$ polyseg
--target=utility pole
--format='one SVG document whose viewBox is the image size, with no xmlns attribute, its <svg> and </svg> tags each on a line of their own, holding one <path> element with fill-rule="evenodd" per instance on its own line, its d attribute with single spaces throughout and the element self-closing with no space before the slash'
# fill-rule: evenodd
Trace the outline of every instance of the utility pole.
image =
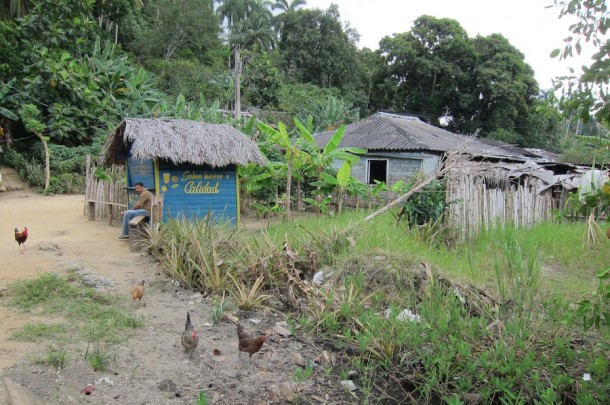
<svg viewBox="0 0 610 405">
<path fill-rule="evenodd" d="M 241 66 L 239 44 L 236 44 L 235 47 L 235 111 L 234 113 L 235 119 L 239 120 L 241 116 L 241 100 L 240 87 Z"/>
</svg>

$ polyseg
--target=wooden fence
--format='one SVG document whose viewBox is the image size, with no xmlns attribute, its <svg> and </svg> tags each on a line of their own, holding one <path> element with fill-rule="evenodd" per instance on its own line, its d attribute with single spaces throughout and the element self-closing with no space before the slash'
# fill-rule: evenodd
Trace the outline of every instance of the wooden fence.
<svg viewBox="0 0 610 405">
<path fill-rule="evenodd" d="M 124 185 L 125 171 L 124 166 L 113 166 L 109 168 L 100 168 L 110 179 L 102 179 L 95 174 L 98 168 L 88 155 L 86 165 L 85 200 L 84 213 L 89 216 L 89 220 L 100 219 L 108 219 L 109 225 L 114 220 L 121 220 L 120 212 L 127 207 L 127 193 Z"/>
<path fill-rule="evenodd" d="M 518 227 L 530 227 L 540 222 L 551 220 L 555 209 L 560 208 L 568 193 L 566 189 L 551 187 L 538 194 L 536 180 L 529 177 L 517 184 L 508 184 L 504 187 L 497 185 L 489 186 L 483 177 L 475 175 L 463 174 L 465 175 L 449 177 L 447 185 L 447 202 L 451 203 L 449 207 L 449 223 L 458 230 L 458 235 L 462 240 L 472 238 L 483 230 L 506 226 L 508 224 Z"/>
</svg>

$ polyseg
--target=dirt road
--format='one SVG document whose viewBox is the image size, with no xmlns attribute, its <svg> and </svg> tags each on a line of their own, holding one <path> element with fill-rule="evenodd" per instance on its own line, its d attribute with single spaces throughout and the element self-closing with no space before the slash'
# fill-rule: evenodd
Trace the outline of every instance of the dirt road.
<svg viewBox="0 0 610 405">
<path fill-rule="evenodd" d="M 117 293 L 123 292 L 127 294 L 131 284 L 136 278 L 135 265 L 140 254 L 129 250 L 128 242 L 116 239 L 120 231 L 118 226 L 110 226 L 103 221 L 89 221 L 83 212 L 84 204 L 82 195 L 43 196 L 30 191 L 0 192 L 0 289 L 15 280 L 34 277 L 41 272 L 53 271 L 74 264 L 90 268 L 97 274 L 111 278 L 114 282 Z M 0 308 L 0 370 L 12 365 L 21 360 L 27 351 L 27 344 L 8 340 L 8 335 L 26 321 L 4 306 Z M 20 254 L 18 245 L 14 239 L 14 227 L 21 229 L 28 226 L 29 235 L 23 254 Z M 40 246 L 55 244 L 60 249 L 50 251 L 40 250 Z"/>
<path fill-rule="evenodd" d="M 0 306 L 0 382 L 3 378 L 7 389 L 0 383 L 0 405 L 7 403 L 9 383 L 23 389 L 28 398 L 24 403 L 65 404 L 195 404 L 200 392 L 205 392 L 210 404 L 259 404 L 284 403 L 295 396 L 306 398 L 314 396 L 322 403 L 358 403 L 354 394 L 348 394 L 339 382 L 342 369 L 339 354 L 328 353 L 314 344 L 303 339 L 274 333 L 274 325 L 285 320 L 282 314 L 242 314 L 241 322 L 254 333 L 268 335 L 269 339 L 261 351 L 249 361 L 238 356 L 235 325 L 227 321 L 212 326 L 210 315 L 213 301 L 194 294 L 191 290 L 177 286 L 160 272 L 155 262 L 147 255 L 130 251 L 128 242 L 117 239 L 120 224 L 111 227 L 104 221 L 89 221 L 84 214 L 83 195 L 57 196 L 43 196 L 27 190 L 0 193 L 0 296 L 3 287 L 16 280 L 35 277 L 39 272 L 59 271 L 71 267 L 85 268 L 98 275 L 113 279 L 113 292 L 130 302 L 129 289 L 136 280 L 147 279 L 146 304 L 134 309 L 144 322 L 134 337 L 112 349 L 116 354 L 109 370 L 96 373 L 84 359 L 87 342 L 72 342 L 66 349 L 69 354 L 68 365 L 62 370 L 33 363 L 31 358 L 43 352 L 47 343 L 24 343 L 8 339 L 11 333 L 26 323 L 45 320 Z M 180 342 L 180 334 L 184 327 L 186 311 L 190 313 L 200 335 L 199 347 L 191 360 L 184 354 Z M 294 376 L 302 368 L 303 362 L 324 359 L 329 360 L 315 369 L 306 380 L 295 383 Z M 25 252 L 21 254 L 14 238 L 14 227 L 29 229 Z M 88 397 L 80 391 L 89 384 L 96 384 L 96 390 Z M 254 223 L 245 223 L 246 230 L 256 228 Z M 46 246 L 52 246 L 51 250 L 41 250 Z"/>
</svg>

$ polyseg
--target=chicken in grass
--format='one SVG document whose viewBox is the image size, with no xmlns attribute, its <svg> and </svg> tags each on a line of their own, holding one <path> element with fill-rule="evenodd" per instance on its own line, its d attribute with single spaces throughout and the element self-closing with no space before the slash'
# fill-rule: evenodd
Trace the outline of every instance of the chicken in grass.
<svg viewBox="0 0 610 405">
<path fill-rule="evenodd" d="M 190 314 L 187 310 L 187 318 L 185 326 L 185 330 L 182 332 L 181 339 L 182 346 L 184 347 L 186 352 L 190 352 L 189 353 L 191 357 L 193 352 L 198 344 L 198 337 L 197 332 L 191 322 Z"/>
<path fill-rule="evenodd" d="M 21 245 L 23 245 L 23 250 L 25 250 L 25 243 L 28 237 L 28 230 L 26 226 L 22 231 L 19 231 L 18 228 L 15 228 L 15 239 L 19 245 L 20 253 L 24 253 L 21 249 Z"/>
<path fill-rule="evenodd" d="M 145 280 L 141 280 L 143 281 L 137 283 L 131 288 L 131 292 L 132 300 L 135 301 L 136 299 L 140 302 L 145 292 L 145 288 L 144 286 Z"/>
<path fill-rule="evenodd" d="M 243 327 L 237 322 L 237 331 L 239 342 L 238 346 L 239 354 L 241 358 L 241 352 L 245 352 L 249 354 L 250 362 L 253 354 L 257 353 L 262 347 L 267 340 L 267 336 L 258 336 L 254 337 L 244 331 Z"/>
</svg>

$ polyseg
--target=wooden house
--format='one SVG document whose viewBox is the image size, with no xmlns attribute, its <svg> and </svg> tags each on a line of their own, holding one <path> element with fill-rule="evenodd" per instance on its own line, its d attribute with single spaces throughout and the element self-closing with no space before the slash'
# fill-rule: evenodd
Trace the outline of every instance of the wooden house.
<svg viewBox="0 0 610 405">
<path fill-rule="evenodd" d="M 127 173 L 127 189 L 132 188 L 136 182 L 141 182 L 157 196 L 163 196 L 162 218 L 202 218 L 208 215 L 214 220 L 231 223 L 235 225 L 239 224 L 239 188 L 237 166 L 252 163 L 263 165 L 266 161 L 256 144 L 244 134 L 230 125 L 215 124 L 179 119 L 150 119 L 126 118 L 116 129 L 106 142 L 102 156 L 106 165 L 117 164 L 125 164 Z"/>
<path fill-rule="evenodd" d="M 368 118 L 347 126 L 339 147 L 355 147 L 367 149 L 367 153 L 352 168 L 352 177 L 372 186 L 376 180 L 392 185 L 400 180 L 406 181 L 418 175 L 428 177 L 435 174 L 448 154 L 456 152 L 469 157 L 444 176 L 447 186 L 447 202 L 453 202 L 450 206 L 450 219 L 460 231 L 462 237 L 472 236 L 482 229 L 510 222 L 518 226 L 528 226 L 540 221 L 551 219 L 553 209 L 562 208 L 568 193 L 579 187 L 581 174 L 587 169 L 558 162 L 548 152 L 519 148 L 502 142 L 456 134 L 428 124 L 415 117 L 385 113 L 378 113 Z M 335 131 L 326 131 L 313 136 L 319 146 L 324 147 Z M 337 169 L 342 162 L 335 162 Z M 386 195 L 389 200 L 396 196 Z"/>
</svg>

